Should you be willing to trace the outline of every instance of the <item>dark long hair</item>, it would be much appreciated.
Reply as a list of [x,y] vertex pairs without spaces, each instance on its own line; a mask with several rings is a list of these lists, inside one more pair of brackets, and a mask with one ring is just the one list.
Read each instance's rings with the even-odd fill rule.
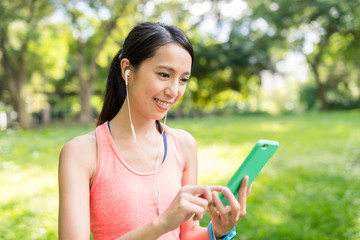
[[124,41],[123,48],[117,53],[112,62],[108,75],[103,107],[98,119],[97,125],[100,125],[107,121],[109,121],[114,118],[121,108],[126,97],[125,81],[122,77],[120,63],[123,58],[127,58],[134,69],[140,66],[143,61],[154,56],[158,48],[169,43],[178,43],[188,51],[191,56],[193,65],[194,59],[194,53],[191,42],[183,31],[174,26],[170,26],[159,23],[145,22],[134,27]]

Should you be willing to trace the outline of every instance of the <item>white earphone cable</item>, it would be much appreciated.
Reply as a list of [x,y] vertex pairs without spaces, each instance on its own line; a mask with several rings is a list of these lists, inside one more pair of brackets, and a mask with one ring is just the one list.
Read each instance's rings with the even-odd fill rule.
[[128,107],[129,115],[130,125],[134,139],[135,142],[136,140],[136,136],[134,127],[132,121],[131,115],[130,104],[129,99],[128,88],[127,73],[125,73],[126,77],[125,83],[126,91],[126,95]]
[[[158,167],[162,164],[158,164],[160,153],[160,151],[158,147],[157,149],[158,151],[155,163],[155,170],[153,167],[148,161],[146,161],[151,168],[153,172],[155,175],[156,184],[157,192],[157,212],[159,216],[161,214],[160,205],[160,187],[158,175]],[[125,73],[126,78],[125,82],[126,92],[126,96],[128,108],[129,115],[130,125],[132,132],[134,140],[134,141],[136,145],[142,153],[143,156],[146,156],[145,155],[142,150],[139,146],[137,142],[135,130],[133,125],[132,120],[131,114],[129,97],[128,90],[127,73]],[[166,125],[167,115],[166,113],[164,120],[164,125]],[[164,132],[164,128],[162,128],[161,136],[163,137]]]

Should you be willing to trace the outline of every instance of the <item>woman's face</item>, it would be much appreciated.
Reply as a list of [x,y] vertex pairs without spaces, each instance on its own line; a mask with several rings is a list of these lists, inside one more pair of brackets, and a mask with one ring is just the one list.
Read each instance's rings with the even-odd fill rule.
[[158,49],[153,57],[145,60],[136,70],[129,82],[128,88],[132,111],[136,111],[136,113],[148,119],[162,119],[168,111],[184,94],[191,72],[192,59],[189,53],[180,45],[175,43],[171,43],[163,46]]

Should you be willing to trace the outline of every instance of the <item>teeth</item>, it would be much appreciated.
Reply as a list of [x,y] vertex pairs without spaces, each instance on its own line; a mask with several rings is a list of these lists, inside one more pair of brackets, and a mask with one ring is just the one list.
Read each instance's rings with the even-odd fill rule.
[[155,101],[165,107],[169,107],[171,105],[168,103],[163,102],[158,99],[155,98]]

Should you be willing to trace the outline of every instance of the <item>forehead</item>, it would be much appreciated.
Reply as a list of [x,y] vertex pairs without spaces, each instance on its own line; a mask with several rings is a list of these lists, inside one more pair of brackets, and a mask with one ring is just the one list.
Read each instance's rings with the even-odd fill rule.
[[154,67],[161,65],[170,67],[182,73],[185,72],[191,72],[192,59],[190,54],[189,53],[185,48],[180,45],[176,43],[170,43],[165,45],[158,48],[154,56],[146,60],[144,63]]

